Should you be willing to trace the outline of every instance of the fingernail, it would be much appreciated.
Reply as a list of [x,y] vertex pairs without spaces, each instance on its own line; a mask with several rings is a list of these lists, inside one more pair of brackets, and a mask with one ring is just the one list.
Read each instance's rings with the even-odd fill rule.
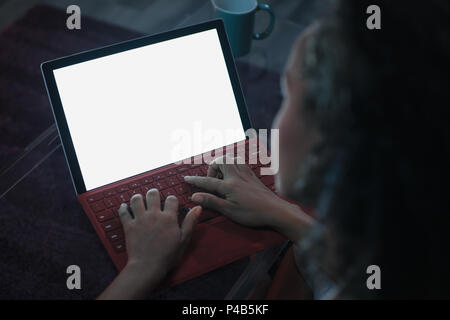
[[198,211],[200,212],[202,208],[200,205],[196,205],[195,207],[190,208],[189,212],[194,212]]
[[196,202],[197,203],[202,203],[203,199],[203,197],[197,194],[193,194],[192,197],[192,201]]
[[202,211],[202,210],[201,206],[197,206],[195,207],[191,210],[196,210],[195,214],[195,218],[198,219]]

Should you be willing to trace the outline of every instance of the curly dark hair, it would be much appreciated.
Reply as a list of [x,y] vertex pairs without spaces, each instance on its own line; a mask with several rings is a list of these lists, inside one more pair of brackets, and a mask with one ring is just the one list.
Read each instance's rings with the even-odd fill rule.
[[[450,2],[445,0],[413,1],[337,1],[335,10],[320,22],[314,33],[307,41],[299,73],[307,86],[301,116],[315,124],[324,138],[311,153],[303,169],[305,174],[297,186],[298,199],[316,207],[322,228],[317,228],[305,245],[311,268],[322,268],[343,287],[342,296],[366,298],[450,298],[450,194],[450,150],[448,109],[450,100]],[[368,290],[366,286],[366,267],[372,263],[381,267],[382,290]],[[381,8],[381,30],[369,30],[366,26],[366,8],[374,3]]]

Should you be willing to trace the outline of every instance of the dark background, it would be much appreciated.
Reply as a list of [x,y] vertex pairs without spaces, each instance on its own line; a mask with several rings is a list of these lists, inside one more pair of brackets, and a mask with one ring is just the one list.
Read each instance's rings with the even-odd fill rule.
[[[196,17],[204,15],[204,11],[209,8],[209,0],[98,0],[94,1],[90,0],[0,0],[0,31],[23,15],[26,11],[37,4],[47,4],[65,10],[71,4],[80,5],[82,16],[86,15],[107,23],[145,34],[157,33],[196,21]],[[289,50],[277,50],[277,48],[289,48],[297,33],[294,28],[290,29],[289,24],[296,26],[305,26],[311,23],[320,11],[327,7],[328,0],[260,0],[259,3],[266,3],[270,5],[276,14],[277,22],[283,21],[283,24],[277,23],[271,36],[263,41],[254,42],[254,52],[267,51],[270,56],[271,64],[270,68],[281,72]],[[256,20],[256,31],[262,31],[268,23],[268,15],[260,13]],[[258,56],[255,60],[262,60]],[[252,58],[248,57],[243,60]]]

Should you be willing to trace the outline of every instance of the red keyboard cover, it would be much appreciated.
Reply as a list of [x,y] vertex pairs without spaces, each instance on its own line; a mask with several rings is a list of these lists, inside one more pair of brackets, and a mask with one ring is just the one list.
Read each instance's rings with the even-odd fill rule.
[[[145,195],[148,190],[154,188],[159,189],[162,203],[170,195],[176,196],[179,201],[179,222],[183,219],[188,210],[196,205],[189,199],[191,195],[199,189],[185,183],[183,179],[184,175],[191,175],[206,176],[208,164],[174,164],[154,170],[90,191],[77,196],[101,240],[119,271],[125,266],[127,259],[124,234],[117,211],[121,203],[125,202],[129,204],[130,197],[137,193]],[[173,285],[187,280],[254,253],[286,239],[271,230],[260,230],[250,229],[237,224],[216,212],[204,209],[190,243],[181,262],[170,274],[165,285]],[[274,191],[274,176],[260,176],[261,163],[248,164],[255,173],[267,187]],[[250,155],[250,157],[246,156],[246,163],[255,156]],[[246,144],[246,155],[248,155],[248,140]],[[234,149],[236,153],[236,143]]]

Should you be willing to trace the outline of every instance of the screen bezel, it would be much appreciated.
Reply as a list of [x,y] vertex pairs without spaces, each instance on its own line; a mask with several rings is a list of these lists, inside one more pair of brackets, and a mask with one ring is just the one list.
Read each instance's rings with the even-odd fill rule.
[[53,70],[91,60],[153,44],[213,29],[217,30],[222,50],[235,97],[244,131],[252,127],[245,102],[231,49],[228,40],[222,19],[218,19],[198,24],[153,35],[138,38],[91,50],[86,51],[46,62],[41,64],[41,69],[57,127],[61,140],[64,152],[69,168],[76,193],[81,194],[86,192],[86,188],[69,130],[54,76]]

